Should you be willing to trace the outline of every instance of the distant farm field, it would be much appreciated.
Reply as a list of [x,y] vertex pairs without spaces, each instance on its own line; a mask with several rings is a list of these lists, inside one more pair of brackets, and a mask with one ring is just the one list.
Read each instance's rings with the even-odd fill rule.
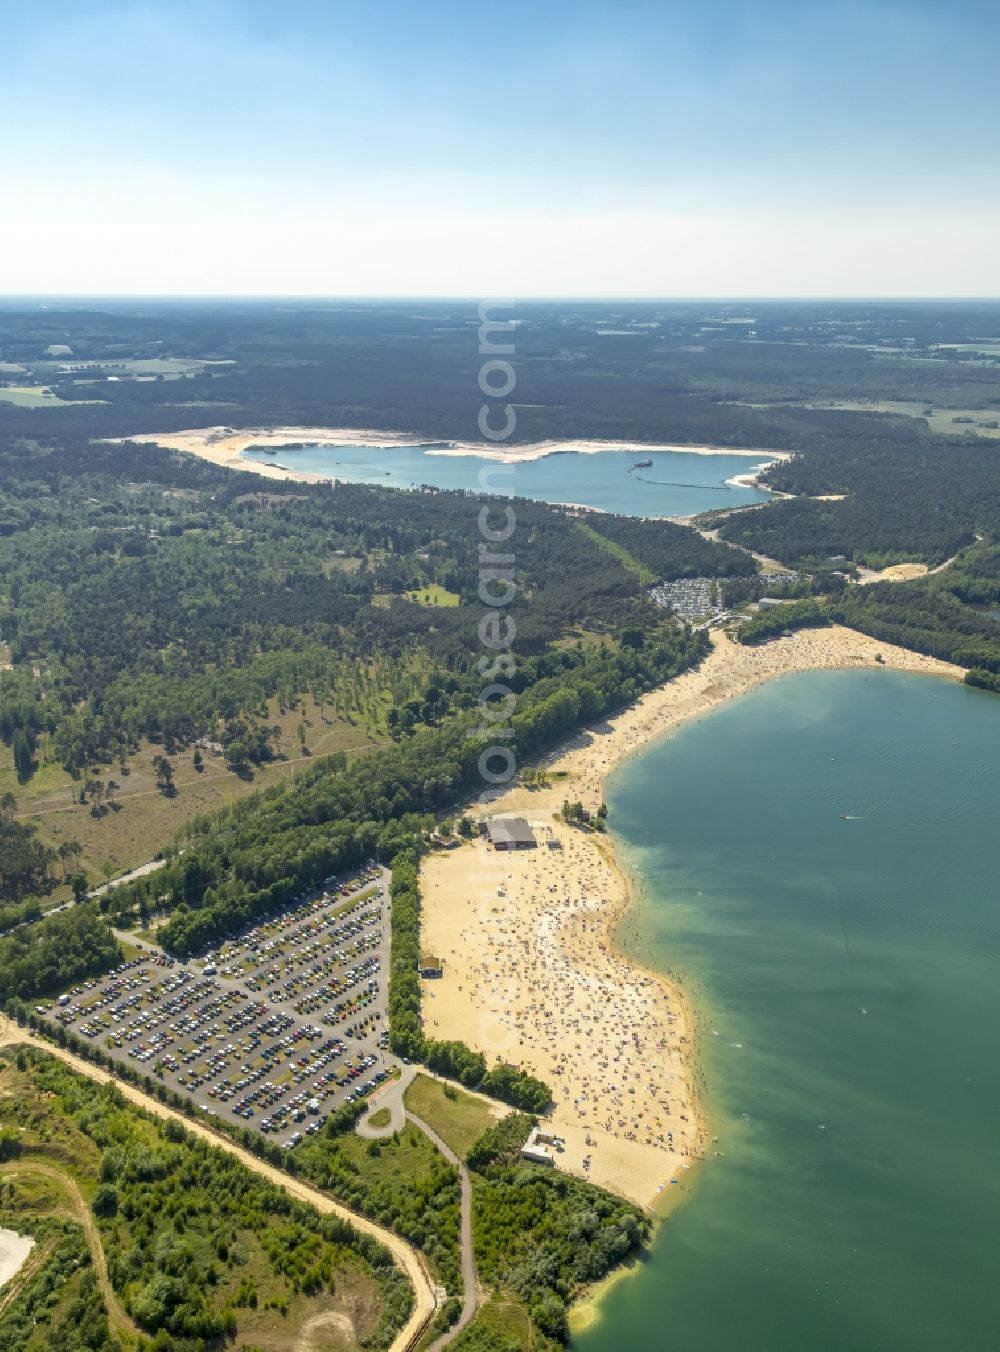
[[64,407],[80,403],[99,403],[104,401],[89,400],[69,401],[60,399],[48,387],[20,386],[0,386],[0,401],[27,408],[59,406]]
[[1000,437],[1000,426],[989,427],[988,423],[1000,423],[1000,408],[940,408],[914,401],[854,402],[841,402],[811,406],[834,409],[847,412],[885,413],[924,419],[932,432],[945,435],[972,434],[995,438]]

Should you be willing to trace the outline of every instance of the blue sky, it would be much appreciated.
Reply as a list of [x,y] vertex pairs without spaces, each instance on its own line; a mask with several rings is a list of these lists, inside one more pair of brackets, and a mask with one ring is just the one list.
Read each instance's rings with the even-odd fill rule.
[[977,2],[831,3],[731,0],[688,3],[437,0],[266,0],[136,3],[53,0],[38,7],[0,0],[0,185],[0,292],[653,295],[1000,294],[997,64],[1000,6]]

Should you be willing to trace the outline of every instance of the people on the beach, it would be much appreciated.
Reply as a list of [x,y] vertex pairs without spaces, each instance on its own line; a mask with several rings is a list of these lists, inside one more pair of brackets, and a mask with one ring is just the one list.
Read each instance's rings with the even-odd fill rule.
[[690,1014],[677,983],[644,970],[629,954],[641,950],[642,924],[634,912],[619,926],[627,904],[627,889],[605,838],[561,821],[558,810],[566,797],[595,810],[603,800],[603,779],[612,766],[685,718],[699,716],[733,694],[786,672],[817,667],[866,666],[898,665],[914,670],[947,670],[944,665],[841,628],[805,631],[761,648],[740,647],[719,634],[702,665],[656,691],[597,732],[579,734],[545,763],[561,773],[546,787],[491,794],[487,810],[525,812],[541,835],[551,830],[563,848],[497,855],[482,841],[429,857],[422,870],[424,940],[430,950],[451,953],[444,979],[435,982],[434,1035],[463,1038],[495,1058],[518,1062],[544,1079],[553,1089],[552,1127],[568,1144],[558,1163],[646,1204],[707,1146],[698,1111],[697,1088],[704,1081],[694,1064]]

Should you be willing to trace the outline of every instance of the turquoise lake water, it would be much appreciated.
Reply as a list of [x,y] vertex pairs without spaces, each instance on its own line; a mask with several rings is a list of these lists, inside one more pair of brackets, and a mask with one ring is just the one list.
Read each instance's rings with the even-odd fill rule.
[[431,455],[426,445],[385,448],[358,446],[311,446],[296,450],[278,449],[273,456],[259,451],[245,451],[243,458],[261,462],[274,462],[348,482],[371,483],[387,487],[409,488],[427,484],[444,489],[481,490],[480,474],[485,469],[494,471],[491,491],[550,502],[569,502],[627,515],[657,516],[672,515],[688,516],[716,508],[741,506],[765,501],[771,496],[759,490],[725,483],[735,475],[748,473],[768,459],[728,455],[708,456],[681,452],[649,451],[654,467],[629,472],[646,451],[562,452],[515,465],[510,472],[499,472],[500,465],[475,456]]
[[682,1205],[668,1218],[640,1272],[609,1290],[599,1323],[576,1340],[580,1352],[994,1352],[1000,1344],[1000,1055],[1000,698],[940,680],[889,672],[806,673],[771,683],[686,726],[619,770],[609,787],[610,821],[637,887],[637,902],[620,935],[622,946],[680,977],[696,1008],[710,1126],[720,1136]]

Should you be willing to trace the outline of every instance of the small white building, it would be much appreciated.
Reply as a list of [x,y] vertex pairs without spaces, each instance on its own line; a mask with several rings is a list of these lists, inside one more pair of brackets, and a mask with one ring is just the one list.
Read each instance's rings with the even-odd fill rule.
[[562,1139],[537,1127],[531,1131],[527,1140],[520,1150],[520,1157],[526,1161],[551,1167],[555,1165],[554,1149],[561,1149],[563,1144]]

